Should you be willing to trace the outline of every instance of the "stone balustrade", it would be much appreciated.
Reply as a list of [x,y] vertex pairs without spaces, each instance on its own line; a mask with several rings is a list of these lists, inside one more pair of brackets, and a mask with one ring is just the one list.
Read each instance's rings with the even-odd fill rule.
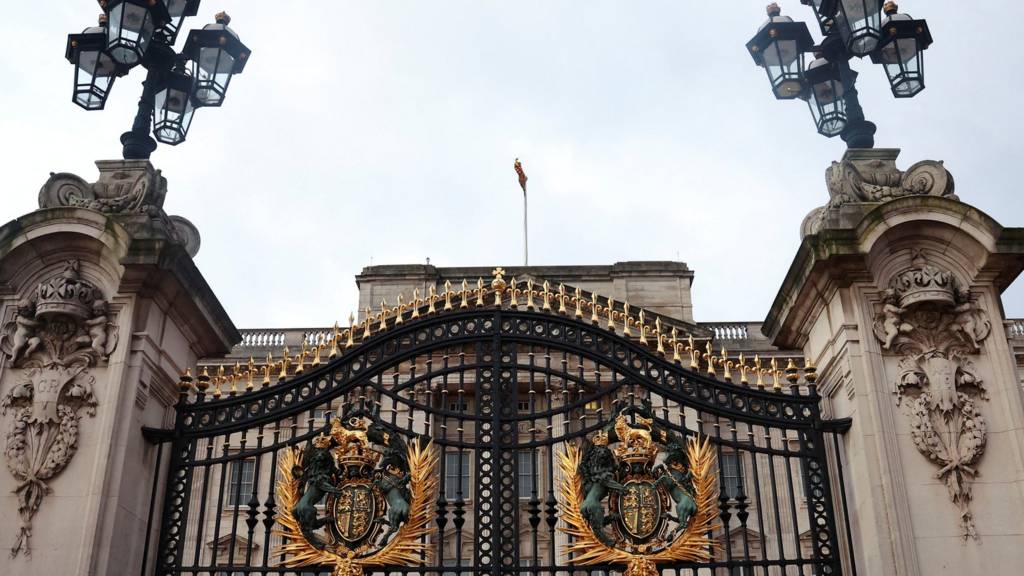
[[333,335],[333,329],[329,327],[324,328],[254,329],[241,329],[242,341],[235,347],[234,352],[246,351],[257,349],[281,348],[286,346],[301,347],[303,343],[309,346],[328,342]]
[[749,339],[751,334],[760,335],[760,322],[755,322],[716,323],[700,323],[701,326],[710,329],[714,335],[714,340],[719,341],[742,340]]
[[1007,319],[1005,323],[1007,332],[1007,337],[1012,340],[1015,339],[1024,339],[1024,319]]

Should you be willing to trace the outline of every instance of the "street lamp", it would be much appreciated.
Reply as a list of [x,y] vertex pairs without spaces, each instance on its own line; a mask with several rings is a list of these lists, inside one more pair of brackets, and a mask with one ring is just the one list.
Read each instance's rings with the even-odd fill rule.
[[235,32],[229,27],[230,17],[221,11],[216,18],[216,23],[206,25],[203,29],[190,32],[183,51],[193,62],[192,73],[196,81],[195,97],[202,106],[220,106],[223,102],[231,77],[243,70],[249,51],[241,42]]
[[89,28],[82,33],[69,35],[66,56],[75,67],[74,102],[87,110],[103,109],[116,76],[123,76],[140,63],[147,72],[132,129],[121,136],[124,159],[148,159],[157,146],[156,141],[171,145],[179,144],[185,140],[195,109],[204,106],[219,106],[222,102],[231,76],[242,71],[251,52],[227,26],[228,16],[222,12],[216,16],[217,23],[191,32],[185,47],[180,54],[173,47],[185,17],[197,14],[200,0],[99,0],[104,11],[98,27]]
[[117,73],[117,66],[112,58],[105,50],[107,38],[106,30],[107,15],[100,15],[99,26],[87,28],[80,34],[72,34],[67,38],[66,59],[75,66],[73,102],[87,110],[98,110],[103,108]]
[[757,64],[765,68],[775,96],[780,99],[790,99],[799,97],[805,90],[803,52],[813,46],[813,40],[805,23],[795,23],[789,16],[782,16],[778,6],[774,4],[768,7],[769,20],[760,28],[757,34],[747,45]]
[[894,97],[901,98],[912,97],[924,89],[923,64],[923,51],[933,42],[927,24],[924,20],[914,20],[908,15],[898,13],[897,5],[890,3],[886,5],[887,19],[882,23],[883,39],[878,50],[872,54],[872,62],[884,65]]
[[[912,97],[924,89],[923,52],[932,42],[927,23],[899,13],[895,2],[886,2],[883,7],[880,0],[800,0],[804,4],[812,7],[824,38],[816,47],[810,40],[806,25],[782,16],[778,4],[772,3],[768,8],[769,19],[746,46],[758,65],[766,68],[775,98],[792,99],[799,86],[798,96],[807,101],[818,132],[828,137],[841,136],[850,148],[873,148],[876,126],[865,119],[856,88],[857,73],[849,66],[852,58],[870,56],[874,63],[883,64],[895,98]],[[813,54],[813,61],[804,68],[803,57]],[[784,40],[791,42],[781,49]],[[768,56],[773,47],[776,55]],[[882,21],[883,10],[887,17]],[[795,44],[797,55],[792,53]]]

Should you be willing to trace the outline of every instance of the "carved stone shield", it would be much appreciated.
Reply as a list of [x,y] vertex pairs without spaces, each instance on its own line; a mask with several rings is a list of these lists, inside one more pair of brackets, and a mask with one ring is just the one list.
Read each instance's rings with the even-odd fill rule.
[[363,540],[371,533],[377,513],[377,500],[373,490],[369,484],[358,483],[345,485],[340,488],[340,492],[333,503],[333,511],[337,533],[341,538],[350,543],[357,543]]
[[626,533],[637,539],[646,539],[654,533],[659,525],[662,515],[662,500],[657,488],[650,481],[632,481],[625,484],[625,488],[617,496],[617,508],[620,515],[620,524]]

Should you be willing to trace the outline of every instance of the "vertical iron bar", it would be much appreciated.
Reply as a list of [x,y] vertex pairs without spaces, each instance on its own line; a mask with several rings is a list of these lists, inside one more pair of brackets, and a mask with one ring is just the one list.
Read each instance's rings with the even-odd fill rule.
[[142,562],[140,575],[145,576],[147,562],[155,511],[155,504],[161,471],[161,467],[163,447],[163,442],[159,442],[156,446],[157,452],[152,484],[150,502],[144,541],[144,546],[142,556]]
[[837,473],[839,480],[839,488],[843,509],[846,536],[847,538],[847,549],[849,553],[849,560],[851,572],[851,576],[857,576],[855,555],[846,491],[841,449],[838,433],[833,432],[832,434],[835,449],[837,468]]

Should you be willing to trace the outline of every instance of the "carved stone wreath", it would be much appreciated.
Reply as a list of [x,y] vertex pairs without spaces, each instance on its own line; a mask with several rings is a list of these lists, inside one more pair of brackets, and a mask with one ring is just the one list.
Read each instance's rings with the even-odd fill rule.
[[910,420],[912,437],[916,448],[939,468],[936,477],[945,483],[950,497],[959,510],[963,537],[977,539],[977,533],[970,507],[972,482],[978,473],[977,464],[985,449],[987,428],[977,403],[988,398],[984,384],[969,356],[979,352],[981,342],[991,333],[991,324],[986,313],[978,308],[969,290],[961,288],[954,274],[927,263],[923,251],[915,251],[913,258],[913,267],[894,277],[886,293],[882,309],[876,316],[873,329],[884,349],[900,355],[894,393]]
[[40,283],[30,295],[19,302],[16,317],[0,329],[0,350],[9,360],[13,367],[22,369],[13,388],[0,399],[0,415],[13,414],[6,437],[4,455],[7,467],[17,481],[16,489],[21,527],[11,549],[12,558],[22,552],[29,557],[32,520],[45,496],[51,492],[48,482],[67,466],[77,449],[80,414],[94,415],[97,402],[94,392],[95,378],[88,372],[89,368],[107,359],[117,344],[116,325],[109,319],[106,301],[99,290],[80,277],[78,260],[67,261],[61,273]]

